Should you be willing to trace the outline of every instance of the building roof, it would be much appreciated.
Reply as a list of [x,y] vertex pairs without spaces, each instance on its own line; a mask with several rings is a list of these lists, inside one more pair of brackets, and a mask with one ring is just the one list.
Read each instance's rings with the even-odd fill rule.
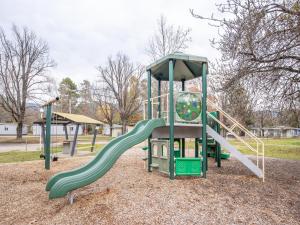
[[[89,124],[100,125],[104,124],[102,122],[86,116],[84,115],[78,114],[74,114],[58,112],[53,112],[52,115],[52,119],[51,123],[54,124],[67,124],[71,123],[80,124]],[[42,118],[44,119],[33,122],[36,124],[45,123],[46,118]]]
[[266,127],[260,128],[254,127],[250,129],[255,130],[262,130],[260,129],[267,130],[291,130],[300,129],[300,128],[291,127],[285,126],[280,126],[276,127]]
[[158,80],[168,81],[169,79],[169,60],[172,59],[174,60],[174,81],[188,80],[196,78],[202,76],[202,67],[203,63],[207,63],[208,62],[207,58],[193,55],[183,54],[185,53],[175,52],[177,53],[170,54],[158,60],[146,67],[147,71],[151,70],[151,75]]

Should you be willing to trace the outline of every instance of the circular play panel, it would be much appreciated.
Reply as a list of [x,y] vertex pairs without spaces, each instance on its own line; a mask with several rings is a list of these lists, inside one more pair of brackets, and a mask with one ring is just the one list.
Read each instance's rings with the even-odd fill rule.
[[182,122],[198,122],[200,121],[201,107],[201,98],[199,94],[193,93],[179,93],[176,99],[175,107],[176,111],[176,120]]

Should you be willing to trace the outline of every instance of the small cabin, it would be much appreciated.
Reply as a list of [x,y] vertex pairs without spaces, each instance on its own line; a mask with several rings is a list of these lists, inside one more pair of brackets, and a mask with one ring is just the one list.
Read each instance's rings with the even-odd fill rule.
[[[12,136],[17,135],[17,123],[0,123],[0,136]],[[25,135],[29,134],[28,133],[29,127],[27,124],[23,124],[22,134]]]

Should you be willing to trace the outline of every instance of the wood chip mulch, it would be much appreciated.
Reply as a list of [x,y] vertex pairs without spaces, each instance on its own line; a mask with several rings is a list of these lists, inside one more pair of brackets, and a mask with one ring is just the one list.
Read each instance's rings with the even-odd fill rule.
[[77,167],[89,161],[92,157],[77,157],[70,159],[61,159],[53,164],[51,170],[47,171],[43,169],[43,161],[35,161],[31,162],[0,165],[0,224],[137,224],[287,224],[300,224],[300,161],[285,160],[266,158],[266,179],[265,183],[251,174],[244,166],[234,159],[222,161],[222,168],[217,168],[211,158],[209,162],[209,171],[206,179],[200,178],[179,178],[172,181],[157,172],[146,173],[142,159],[143,153],[138,149],[132,149],[120,158],[112,170],[96,182],[76,191],[77,197],[74,205],[69,205],[66,198],[48,200],[48,194],[45,190],[45,186],[49,177],[57,172]]

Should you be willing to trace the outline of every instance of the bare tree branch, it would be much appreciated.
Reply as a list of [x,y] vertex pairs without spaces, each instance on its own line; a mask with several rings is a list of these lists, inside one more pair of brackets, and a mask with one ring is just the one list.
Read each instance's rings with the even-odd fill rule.
[[17,138],[22,138],[22,131],[23,123],[26,111],[26,104],[29,99],[35,97],[33,93],[36,90],[43,90],[44,86],[48,81],[46,74],[48,69],[54,66],[54,61],[49,58],[49,50],[47,44],[43,41],[37,38],[35,34],[26,28],[19,29],[13,24],[12,31],[12,38],[9,39],[3,29],[0,27],[0,104],[6,111],[10,113],[13,119],[18,123],[17,132]]

